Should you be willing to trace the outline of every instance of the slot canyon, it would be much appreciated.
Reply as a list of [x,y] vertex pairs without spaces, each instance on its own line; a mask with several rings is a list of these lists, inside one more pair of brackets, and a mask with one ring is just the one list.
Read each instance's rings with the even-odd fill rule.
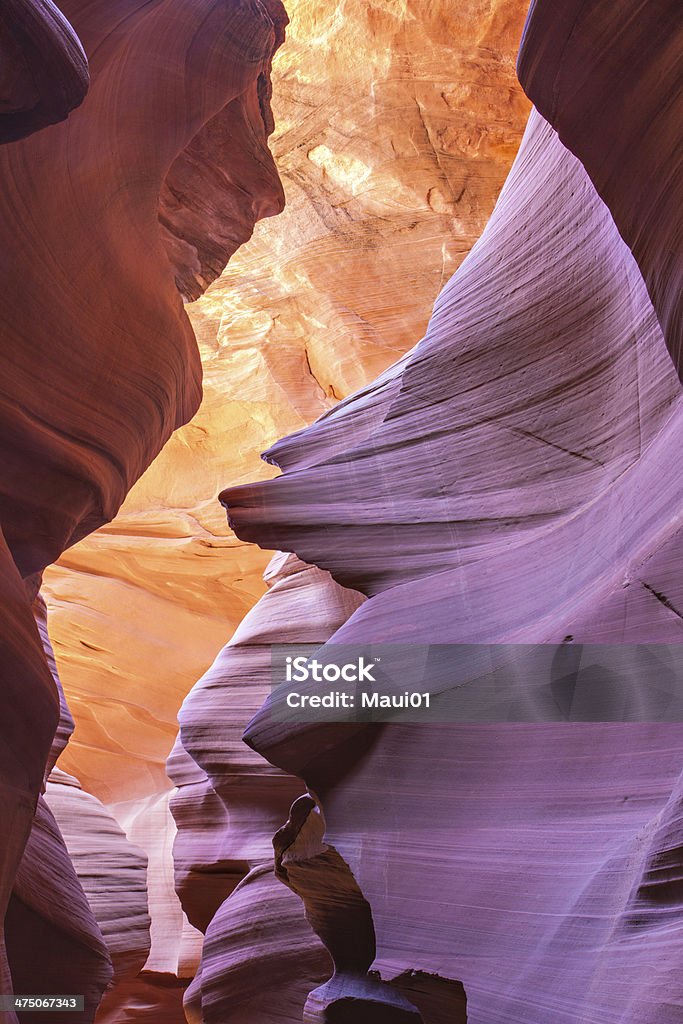
[[[0,313],[0,592],[3,675],[0,750],[0,1022],[21,1024],[683,1024],[683,582],[683,480],[676,468],[683,435],[683,10],[664,0],[329,0],[0,0],[0,159],[3,298]],[[425,652],[420,678],[441,711],[429,718],[292,715],[274,651],[373,651]],[[305,691],[317,700],[331,688],[318,680]],[[80,1005],[39,1004],[62,993]]]

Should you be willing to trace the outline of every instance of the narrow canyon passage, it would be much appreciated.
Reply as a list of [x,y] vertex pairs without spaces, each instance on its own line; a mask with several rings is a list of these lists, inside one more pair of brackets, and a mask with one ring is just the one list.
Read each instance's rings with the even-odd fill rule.
[[[48,4],[6,0],[0,25],[0,122],[5,298],[0,318],[0,510],[6,718],[0,724],[0,891],[5,925],[0,957],[1,1019],[109,1024],[363,1024],[548,1024],[682,1024],[681,943],[681,586],[680,371],[682,18],[673,0],[569,3],[557,18],[548,0],[475,2],[218,0]],[[365,653],[377,645],[409,645],[438,711],[430,718],[292,716],[275,666],[279,650]],[[454,677],[479,695],[462,711],[438,703]],[[63,993],[77,1005],[30,1007],[21,998]],[[606,679],[615,698],[597,711],[591,702]],[[304,691],[318,701],[330,688],[318,682]]]

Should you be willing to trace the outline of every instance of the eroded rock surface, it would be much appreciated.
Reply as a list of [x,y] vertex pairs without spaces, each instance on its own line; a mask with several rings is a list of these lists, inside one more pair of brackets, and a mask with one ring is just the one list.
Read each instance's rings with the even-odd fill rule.
[[89,85],[89,79],[87,59],[78,36],[58,7],[49,0],[3,0],[0,33],[0,143],[13,142],[54,123],[64,120],[72,109],[81,104]]
[[[304,564],[294,555],[275,555],[266,574],[268,589],[185,701],[180,713],[181,731],[168,764],[169,774],[178,787],[171,805],[179,829],[174,848],[176,886],[188,919],[206,934],[199,971],[186,997],[189,1019],[246,1024],[250,1013],[261,1012],[263,1021],[300,1021],[308,991],[328,977],[330,959],[301,915],[301,904],[280,886],[272,870],[272,836],[286,818],[290,804],[302,793],[302,782],[274,768],[242,743],[243,724],[256,712],[272,688],[271,637],[274,628],[281,642],[323,644],[363,601],[362,595],[336,585],[327,572]],[[261,902],[244,918],[244,908],[261,893]],[[264,993],[262,977],[265,970],[271,982]],[[257,936],[268,935],[261,949]]]

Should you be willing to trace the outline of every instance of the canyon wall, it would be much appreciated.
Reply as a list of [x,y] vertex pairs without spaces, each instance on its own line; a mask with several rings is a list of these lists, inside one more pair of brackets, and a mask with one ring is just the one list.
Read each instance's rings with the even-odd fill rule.
[[680,258],[683,218],[677,185],[683,168],[680,140],[680,119],[683,85],[680,68],[683,33],[679,5],[673,0],[643,4],[635,0],[622,0],[618,3],[582,5],[576,0],[563,4],[561,12],[549,0],[533,0],[520,51],[518,69],[521,83],[540,112],[553,124],[564,143],[579,157],[640,267],[673,360],[680,373],[683,360],[683,270]]
[[[191,327],[180,301],[197,298],[261,217],[281,211],[283,193],[264,139],[271,130],[269,69],[272,52],[282,41],[286,16],[277,2],[240,4],[227,20],[222,5],[126,4],[124,11],[67,1],[62,12],[47,2],[10,4],[13,22],[3,23],[3,138],[13,143],[0,153],[6,187],[4,229],[14,257],[4,276],[9,302],[2,313],[4,477],[0,519],[8,540],[8,666],[17,652],[18,719],[6,722],[23,752],[3,778],[26,794],[3,870],[5,899],[26,836],[55,727],[60,740],[50,755],[79,779],[53,772],[46,789],[77,870],[67,876],[88,927],[75,940],[101,962],[89,998],[90,1015],[114,964],[119,992],[133,991],[117,966],[126,929],[114,936],[96,905],[125,862],[142,866],[86,791],[106,799],[131,837],[147,847],[147,884],[130,919],[142,921],[156,892],[147,966],[135,995],[139,1014],[159,1012],[144,980],[155,973],[187,980],[194,971],[196,941],[168,894],[168,857],[173,835],[164,767],[181,697],[258,597],[265,560],[223,527],[214,495],[226,478],[252,477],[259,449],[310,421],[393,359],[423,327],[434,295],[448,270],[462,259],[485,224],[516,148],[528,107],[513,73],[524,4],[467,5],[454,23],[437,7],[377,5],[369,12],[348,4],[322,13],[310,2],[293,3],[289,48],[277,70],[281,91],[276,141],[292,211],[282,233],[266,231],[189,315],[199,337],[207,397],[197,421],[176,436],[128,500],[114,526],[106,526],[136,478],[197,404],[199,368]],[[31,601],[47,566],[43,591],[50,607],[50,631],[77,726],[76,740],[65,750],[72,725],[56,674],[52,679],[19,578],[25,577]],[[96,842],[112,845],[111,866],[92,889],[87,850]],[[62,861],[68,853],[45,803],[46,833]],[[130,961],[136,965],[146,948],[138,924],[131,931]],[[116,997],[107,997],[99,1019],[117,1019]],[[38,717],[20,725],[25,693]],[[79,105],[67,122],[33,134]],[[96,913],[79,896],[78,870]],[[26,873],[43,849],[32,840]],[[49,564],[67,547],[58,570]]]
[[[191,264],[210,261],[216,275],[259,217],[278,212],[284,199],[266,142],[273,121],[268,107],[271,55],[282,40],[286,14],[277,0],[239,5],[229,12],[219,3],[97,4],[66,1],[61,12],[48,0],[5,4],[0,39],[3,60],[0,117],[2,196],[3,280],[5,300],[0,315],[0,533],[2,537],[2,638],[7,683],[0,735],[2,821],[0,909],[4,925],[0,954],[1,993],[70,992],[83,994],[86,1012],[65,1012],[60,1019],[91,1020],[113,972],[136,973],[146,957],[142,920],[146,914],[146,866],[107,813],[83,794],[79,811],[80,841],[108,845],[113,861],[102,868],[102,885],[120,912],[114,892],[124,879],[126,861],[135,862],[140,899],[118,932],[110,926],[112,908],[95,918],[99,900],[79,882],[77,839],[68,851],[43,791],[49,771],[73,727],[56,675],[40,603],[36,607],[42,638],[31,611],[42,571],[67,548],[115,515],[126,494],[174,430],[195,412],[201,394],[199,352],[176,285],[194,272]],[[183,191],[190,167],[197,188],[206,174],[211,182],[211,202],[198,212]],[[228,154],[224,135],[233,131],[250,142]],[[190,232],[192,244],[174,245],[176,235]],[[213,237],[214,215],[221,218],[221,237]]]

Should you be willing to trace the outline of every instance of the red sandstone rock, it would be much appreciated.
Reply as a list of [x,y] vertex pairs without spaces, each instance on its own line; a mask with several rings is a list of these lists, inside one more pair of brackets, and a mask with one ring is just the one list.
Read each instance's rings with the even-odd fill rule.
[[[276,540],[354,585],[371,599],[364,604],[327,579],[332,609],[348,621],[333,639],[554,640],[570,630],[578,639],[680,640],[680,521],[670,511],[681,507],[676,469],[682,411],[657,322],[634,264],[582,169],[537,116],[489,229],[440,299],[424,342],[377,383],[344,403],[303,435],[276,446],[272,457],[286,472],[280,481],[226,494],[241,534],[267,545]],[[271,701],[250,728],[248,739],[284,770],[296,771],[320,794],[329,824],[325,841],[303,834],[312,814],[297,822],[278,851],[278,871],[299,894],[338,966],[336,977],[310,994],[303,1012],[308,1021],[419,1020],[418,1014],[381,981],[392,981],[430,1024],[428,1000],[413,999],[412,991],[428,988],[434,1024],[453,1017],[453,1005],[440,997],[464,978],[472,1011],[484,1023],[566,1024],[596,1017],[617,1024],[668,1024],[680,1020],[683,994],[676,969],[681,744],[674,726],[341,727],[293,729],[279,725]],[[196,829],[198,809],[209,808],[219,841],[192,858],[184,851],[179,872],[196,920],[211,917],[199,978],[189,993],[188,1013],[222,1024],[228,1019],[251,1024],[256,1013],[266,1020],[298,1020],[307,989],[330,967],[287,888],[273,889],[263,842],[292,780],[239,751],[227,686],[234,671],[248,679],[239,713],[252,710],[267,684],[268,642],[303,637],[286,623],[293,609],[317,608],[322,570],[308,569],[280,606],[284,630],[265,599],[249,623],[268,627],[228,647],[183,712],[188,747],[207,772],[188,773],[179,753],[179,780],[191,791],[177,798],[182,818]],[[188,396],[167,378],[153,446],[147,451],[153,402],[139,375],[158,381],[145,352],[132,353],[125,333],[115,331],[115,307],[98,359],[117,358],[117,345],[137,376],[122,385],[120,406],[76,416],[78,435],[66,457],[59,444],[73,424],[31,423],[31,412],[16,431],[21,457],[34,456],[41,440],[52,443],[48,482],[44,462],[31,466],[35,487],[29,498],[15,484],[20,480],[19,456],[9,476],[0,518],[6,517],[13,553],[27,573],[117,505],[117,498],[170,428]],[[186,350],[187,326],[164,302],[172,276],[181,292],[191,296],[250,226],[239,208],[236,230],[202,238],[202,214],[185,186],[186,176],[225,137],[227,121],[237,131],[258,125],[263,78],[242,92],[176,159],[162,186],[163,241],[173,268],[160,277],[142,272],[136,285],[168,314],[153,333],[160,346],[169,333]],[[50,834],[49,858],[60,866],[64,852],[42,803],[12,902],[10,961],[25,963],[37,916],[62,913],[64,896],[76,895],[75,944],[68,965],[79,971],[90,963],[90,1010],[107,971],[94,923],[66,866],[54,885],[30,846]],[[21,756],[9,795],[25,812],[40,785],[36,769],[56,703],[42,662],[31,674],[35,633],[26,633],[25,599],[9,615],[30,642],[18,678],[45,698],[35,737],[20,703]],[[193,900],[203,867],[219,866],[224,876],[206,899]],[[131,288],[140,342],[152,323],[147,297]],[[83,286],[82,302],[96,277],[73,260],[64,264]],[[148,226],[157,213],[143,181],[136,195]],[[223,885],[256,863],[261,864],[221,903]],[[43,536],[30,535],[26,510],[45,514]],[[123,269],[91,260],[108,286]],[[60,951],[45,950],[46,970],[64,970]],[[114,222],[95,221],[115,254]],[[321,643],[336,626],[314,622],[311,637]],[[225,811],[234,811],[237,834],[223,836]],[[167,3],[155,30],[176,28]],[[163,365],[169,378],[182,371],[183,355]],[[272,196],[257,198],[252,213],[277,207]],[[117,200],[117,214],[125,225],[129,195]],[[269,168],[254,176],[267,192],[272,184]],[[63,505],[53,509],[47,500],[58,483]],[[95,395],[112,367],[98,365]],[[117,441],[110,426],[124,423],[129,436]],[[11,384],[29,370],[12,361]],[[264,969],[278,987],[264,992]],[[130,464],[114,465],[118,455],[135,454]],[[10,588],[20,582],[9,558]],[[144,249],[132,247],[145,271]]]
[[[14,881],[13,891],[5,918],[6,944],[14,991],[20,994],[82,994],[86,1009],[59,1013],[65,1024],[93,1021],[101,996],[112,976],[110,955],[77,876],[59,828],[45,799],[41,796],[26,848]],[[55,1013],[19,1014],[19,1020],[52,1021]],[[91,855],[95,860],[99,851],[91,850]]]
[[[70,721],[64,705],[57,737],[58,693],[30,609],[37,574],[70,544],[114,516],[127,491],[176,428],[193,414],[201,393],[197,347],[175,283],[207,284],[261,216],[279,212],[283,195],[267,149],[270,62],[287,18],[279,0],[235,2],[128,4],[124,14],[117,5],[69,0],[63,16],[48,0],[32,4],[11,0],[1,27],[0,139],[17,141],[0,149],[2,245],[13,257],[4,265],[4,302],[0,316],[0,525],[2,533],[0,600],[4,607],[2,644],[6,683],[0,737],[2,852],[0,856],[0,917],[4,916],[43,778],[69,735]],[[36,950],[44,965],[40,982],[85,992],[90,1020],[107,979],[107,952],[53,821],[41,801],[6,918],[9,961],[15,983],[27,991]],[[36,129],[62,119],[84,96],[88,72],[79,39],[90,56],[91,89],[67,123],[39,133]],[[212,180],[199,207],[187,179],[204,174]],[[0,947],[1,991],[11,991],[4,947]],[[78,934],[71,934],[66,912],[51,913],[71,901]],[[214,238],[214,217],[222,222]]]
[[56,688],[59,700],[59,722],[52,743],[48,760],[45,769],[45,782],[56,764],[58,758],[65,748],[74,730],[74,721],[67,704],[57,669],[54,652],[48,632],[47,611],[44,599],[39,593],[33,601],[32,611],[38,628],[40,641],[46,660]]
[[[0,718],[0,819],[2,831],[0,846],[0,915],[3,920],[9,904],[13,884],[30,831],[48,757],[59,718],[59,701],[24,587],[0,531],[0,653],[3,667],[3,712]],[[0,936],[0,994],[10,994],[12,990],[5,950],[4,932]]]
[[[26,576],[52,562],[67,546],[113,517],[127,491],[176,428],[192,416],[200,398],[200,368],[195,339],[173,280],[194,274],[194,261],[203,267],[211,249],[214,268],[232,252],[259,216],[279,210],[282,193],[267,152],[269,65],[285,19],[279,0],[224,5],[208,0],[189,5],[169,0],[154,7],[133,4],[122,21],[113,6],[69,0],[64,9],[90,55],[91,89],[67,123],[0,150],[2,232],[13,254],[2,283],[14,301],[4,305],[0,319],[0,433],[4,471],[0,491],[0,521],[20,571]],[[197,171],[197,158],[209,159],[223,176],[223,187],[212,184],[205,209],[198,210],[182,184],[190,165]],[[171,267],[159,224],[159,195],[165,183],[162,217],[167,230],[192,235],[187,244],[173,246]],[[237,191],[242,198],[233,250],[224,242]],[[224,137],[230,126],[250,143],[249,151],[225,150]],[[212,241],[213,216],[223,218],[220,241]],[[31,218],[27,220],[19,195],[31,204]],[[168,191],[175,195],[174,209],[168,209]]]

